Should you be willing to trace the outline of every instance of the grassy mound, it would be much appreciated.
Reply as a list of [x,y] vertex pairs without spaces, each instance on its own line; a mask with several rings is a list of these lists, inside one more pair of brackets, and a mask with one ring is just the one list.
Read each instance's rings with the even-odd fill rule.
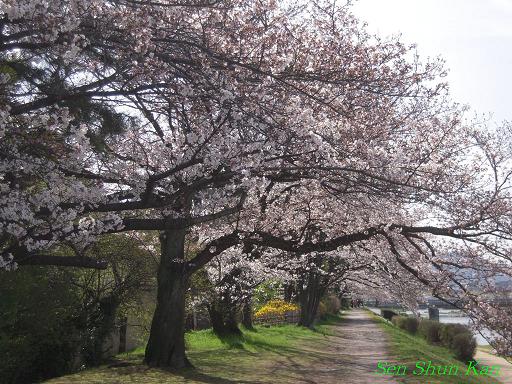
[[457,360],[453,352],[444,347],[430,344],[423,338],[419,336],[415,336],[387,322],[378,316],[372,314],[373,318],[378,321],[381,327],[388,335],[391,342],[391,351],[394,356],[395,362],[407,366],[407,372],[413,372],[416,362],[421,361],[431,361],[433,365],[445,365],[449,366],[454,365],[459,367],[460,376],[423,376],[407,375],[398,377],[401,383],[450,384],[499,384],[500,382],[491,377],[482,377],[464,376],[468,366]]

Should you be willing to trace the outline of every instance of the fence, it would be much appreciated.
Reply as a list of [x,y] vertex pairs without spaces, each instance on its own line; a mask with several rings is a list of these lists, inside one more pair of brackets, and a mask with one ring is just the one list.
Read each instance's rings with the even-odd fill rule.
[[261,325],[270,326],[286,324],[297,324],[300,318],[300,314],[298,310],[296,311],[290,311],[286,312],[282,315],[268,315],[256,317],[254,319],[254,323]]

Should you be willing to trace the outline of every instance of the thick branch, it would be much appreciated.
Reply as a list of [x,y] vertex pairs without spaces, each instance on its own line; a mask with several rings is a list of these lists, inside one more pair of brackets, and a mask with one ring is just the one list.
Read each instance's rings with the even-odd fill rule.
[[62,266],[67,267],[74,267],[85,268],[98,269],[102,270],[107,268],[108,264],[106,261],[94,259],[89,257],[67,256],[38,255],[37,255],[25,257],[19,260],[15,260],[18,265]]

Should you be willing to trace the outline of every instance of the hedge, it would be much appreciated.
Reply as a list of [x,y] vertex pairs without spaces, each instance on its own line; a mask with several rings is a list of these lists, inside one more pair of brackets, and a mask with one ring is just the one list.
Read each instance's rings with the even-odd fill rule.
[[420,335],[426,339],[430,343],[436,343],[440,342],[440,333],[442,328],[442,324],[437,321],[422,319],[419,324],[418,330]]
[[[400,316],[396,315],[391,318],[392,323],[399,328],[407,331],[412,334],[418,333],[431,344],[440,342],[451,351],[453,352],[457,359],[467,363],[473,359],[477,347],[476,340],[473,336],[469,327],[461,324],[442,324],[436,321],[424,319],[419,320],[414,317],[408,316]],[[395,312],[388,310],[382,310],[383,317]]]
[[453,337],[451,349],[455,354],[458,359],[464,362],[468,362],[472,360],[474,356],[477,345],[475,339],[471,333],[467,332],[457,334]]
[[412,334],[416,334],[416,333],[418,329],[419,321],[417,318],[409,316],[393,316],[392,319],[393,324],[394,324],[398,327]]
[[465,325],[456,323],[454,324],[445,324],[442,328],[440,334],[440,339],[443,345],[449,348],[452,348],[453,342],[454,337],[458,334],[463,333],[471,333],[469,327]]

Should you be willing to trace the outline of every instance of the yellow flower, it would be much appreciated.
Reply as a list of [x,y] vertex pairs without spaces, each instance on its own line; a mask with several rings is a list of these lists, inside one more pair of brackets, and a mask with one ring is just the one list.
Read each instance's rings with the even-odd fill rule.
[[270,317],[279,316],[284,316],[288,312],[296,311],[300,308],[297,305],[280,300],[272,300],[267,303],[255,313],[255,317],[258,318]]

